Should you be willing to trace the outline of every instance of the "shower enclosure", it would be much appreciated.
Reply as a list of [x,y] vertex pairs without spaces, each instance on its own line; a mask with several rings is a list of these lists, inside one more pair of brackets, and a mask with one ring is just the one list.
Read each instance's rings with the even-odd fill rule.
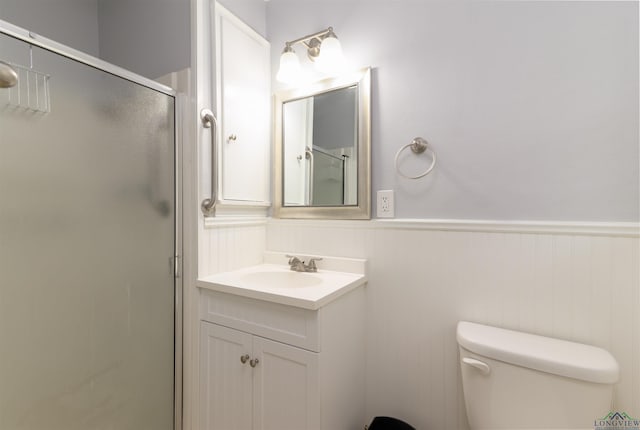
[[175,96],[170,90],[39,37],[31,39],[27,32],[0,21],[0,61],[15,70],[20,82],[0,88],[0,430],[174,429],[179,421],[180,383],[175,357],[179,357],[176,322],[180,319],[176,262],[180,241],[176,219],[177,189],[176,185]]
[[313,163],[312,172],[312,177],[310,180],[310,187],[313,191],[309,204],[312,206],[340,206],[345,204],[345,161],[347,157],[335,155],[330,152],[319,147],[314,146],[312,150],[313,155],[310,161]]

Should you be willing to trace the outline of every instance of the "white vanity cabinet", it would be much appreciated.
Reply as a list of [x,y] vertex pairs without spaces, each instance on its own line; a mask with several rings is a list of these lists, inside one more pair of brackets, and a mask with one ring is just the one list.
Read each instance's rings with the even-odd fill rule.
[[364,287],[359,287],[316,310],[312,310],[203,289],[200,311],[201,324],[200,345],[200,430],[335,430],[362,429],[364,425],[364,376],[365,368],[364,345]]
[[318,353],[305,350],[219,325],[202,322],[201,332],[202,358],[202,397],[207,400],[201,429],[318,429],[318,410],[315,406],[318,402]]
[[215,7],[216,97],[219,123],[218,138],[218,182],[219,199],[221,204],[267,206],[269,199],[269,168],[271,131],[270,56],[270,44],[260,35],[216,2]]

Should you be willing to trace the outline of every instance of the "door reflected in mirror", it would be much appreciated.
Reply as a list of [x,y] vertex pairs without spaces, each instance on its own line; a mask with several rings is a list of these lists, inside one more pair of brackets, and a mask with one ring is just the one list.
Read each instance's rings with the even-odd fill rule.
[[279,217],[304,218],[370,219],[369,175],[370,158],[370,69],[365,69],[351,76],[321,81],[304,90],[291,90],[276,94],[275,118],[276,170],[274,215]]

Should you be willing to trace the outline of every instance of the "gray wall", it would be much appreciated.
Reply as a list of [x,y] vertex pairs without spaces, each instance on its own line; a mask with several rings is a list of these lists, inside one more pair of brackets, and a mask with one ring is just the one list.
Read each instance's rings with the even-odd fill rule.
[[147,77],[155,79],[168,73],[190,67],[190,0],[0,0],[0,19],[33,31],[49,38]]
[[266,36],[266,8],[267,0],[218,0],[223,6],[251,27],[257,32],[263,36]]
[[314,146],[319,146],[325,149],[332,150],[340,148],[353,148],[356,144],[356,129],[355,125],[357,121],[356,111],[357,99],[357,88],[351,87],[315,96],[313,106],[313,142]]
[[[332,25],[353,65],[373,67],[373,190],[396,189],[396,216],[402,218],[436,218],[518,220],[639,221],[638,68],[638,4],[634,2],[529,2],[479,1],[435,2],[379,0],[369,1],[271,0],[267,5],[267,28],[272,47],[273,73],[277,70],[279,54],[286,41]],[[395,152],[417,135],[426,138],[438,153],[438,165],[431,175],[413,182],[395,174],[393,164]],[[409,174],[426,169],[430,161],[407,155],[403,165]]]
[[[98,11],[100,34],[100,56],[105,60],[152,79],[190,67],[191,28],[190,23],[191,0],[98,0]],[[222,4],[261,34],[266,34],[266,9],[264,0],[222,0]]]
[[0,19],[29,30],[94,56],[99,56],[98,7],[98,0],[0,0]]
[[98,0],[98,11],[100,34],[100,56],[105,60],[152,79],[186,68],[190,66],[190,0]]
[[[190,14],[191,0],[98,0],[98,12],[100,32],[100,56],[105,60],[152,79],[190,67]],[[266,33],[266,12],[263,0],[223,0],[222,4],[261,34]]]

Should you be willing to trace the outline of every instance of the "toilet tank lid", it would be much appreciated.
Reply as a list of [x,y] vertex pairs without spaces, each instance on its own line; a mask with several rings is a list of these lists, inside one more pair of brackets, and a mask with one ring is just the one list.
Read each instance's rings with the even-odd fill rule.
[[619,366],[614,357],[604,349],[588,345],[484,325],[460,321],[457,327],[457,340],[459,345],[472,352],[493,359],[544,372],[596,383],[616,383],[619,376]]

